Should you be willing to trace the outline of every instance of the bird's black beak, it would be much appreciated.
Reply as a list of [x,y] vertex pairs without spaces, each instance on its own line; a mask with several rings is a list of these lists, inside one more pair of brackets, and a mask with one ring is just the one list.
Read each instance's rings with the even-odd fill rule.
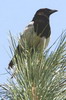
[[58,11],[59,10],[52,10],[51,9],[50,14],[52,14]]

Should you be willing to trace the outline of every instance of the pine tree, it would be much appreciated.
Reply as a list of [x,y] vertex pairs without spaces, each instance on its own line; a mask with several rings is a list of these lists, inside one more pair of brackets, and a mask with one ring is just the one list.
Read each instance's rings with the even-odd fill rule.
[[[36,52],[35,51],[31,58],[30,52],[27,50],[21,54],[21,56],[17,55],[19,54],[16,55],[18,60],[17,63],[15,59],[14,60],[14,64],[15,62],[17,67],[16,69],[12,75],[12,78],[8,80],[8,85],[7,83],[3,85],[0,85],[1,89],[0,94],[1,100],[66,100],[66,32],[64,31],[63,33],[50,48],[45,51],[43,55],[42,54],[42,53],[39,54]],[[11,37],[12,47],[13,48],[10,48],[12,54],[12,50],[16,48],[15,42],[12,36],[9,37]],[[52,52],[51,49],[54,45],[55,43],[56,45],[55,50],[54,48]],[[56,43],[57,41],[57,45]]]

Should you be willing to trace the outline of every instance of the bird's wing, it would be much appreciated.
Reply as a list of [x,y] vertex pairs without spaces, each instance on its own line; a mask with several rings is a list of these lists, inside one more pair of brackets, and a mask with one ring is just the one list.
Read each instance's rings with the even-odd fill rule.
[[29,47],[33,47],[36,48],[39,43],[41,39],[39,36],[37,36],[36,32],[34,30],[34,22],[33,21],[29,23],[29,24],[25,29],[23,33],[23,35],[21,35],[20,42],[23,47],[25,43],[23,42],[27,41],[26,42]]
[[50,37],[47,38],[43,36],[44,37],[40,37],[39,34],[38,36],[34,29],[34,21],[31,21],[28,25],[23,32],[23,33],[20,38],[20,40],[19,40],[22,46],[26,45],[25,44],[25,41],[30,48],[32,47],[37,48],[37,51],[40,50],[38,51],[43,50],[48,46],[48,45],[50,38]]
[[[35,48],[36,49],[36,51],[42,52],[41,51],[43,51],[47,46],[49,42],[49,40],[50,38],[47,38],[47,39],[43,36],[43,37],[38,36],[37,33],[34,31],[34,22],[33,21],[29,23],[29,25],[25,28],[25,30],[23,31],[23,34],[20,35],[20,39],[19,39],[19,42],[17,48],[16,48],[14,56],[10,62],[9,64],[9,69],[10,67],[12,68],[13,67],[13,61],[12,61],[13,59],[14,58],[17,52],[20,54],[22,51],[21,45],[22,47],[25,47],[25,45],[27,43],[27,46],[29,46],[29,48]],[[25,43],[25,42],[27,42]],[[18,51],[16,52],[16,51]],[[20,50],[21,50],[21,51]]]

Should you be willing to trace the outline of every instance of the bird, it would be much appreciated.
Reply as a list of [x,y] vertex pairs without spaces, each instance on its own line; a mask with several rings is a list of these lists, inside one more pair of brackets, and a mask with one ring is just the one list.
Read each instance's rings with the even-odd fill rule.
[[[36,51],[40,53],[41,51],[45,50],[49,43],[51,33],[50,20],[49,19],[50,15],[58,11],[59,10],[55,10],[47,8],[42,8],[37,11],[36,12],[33,18],[30,23],[26,26],[24,30],[20,36],[19,42],[20,41],[17,46],[15,52],[18,51],[19,54],[24,50],[20,47],[23,47],[25,44],[25,39],[27,43],[30,49],[31,47],[32,51],[32,53],[35,48],[36,50]],[[9,63],[8,66],[9,70],[11,68],[13,68],[14,62],[13,64],[13,59],[16,53],[15,53],[13,57]]]

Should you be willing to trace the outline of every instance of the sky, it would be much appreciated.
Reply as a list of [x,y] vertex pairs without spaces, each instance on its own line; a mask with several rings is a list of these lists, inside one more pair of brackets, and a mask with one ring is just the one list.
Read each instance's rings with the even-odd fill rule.
[[2,75],[3,73],[7,73],[6,70],[8,68],[8,64],[11,58],[10,58],[9,54],[11,54],[10,52],[8,39],[9,37],[9,31],[11,31],[12,35],[17,37],[20,32],[24,32],[23,31],[26,25],[30,24],[29,23],[32,19],[36,11],[41,8],[47,8],[54,9],[58,10],[58,12],[53,14],[53,15],[50,16],[51,33],[51,37],[49,45],[50,47],[53,43],[62,32],[62,31],[66,29],[66,0],[0,0],[0,84],[3,83],[1,84],[5,83],[9,76],[8,74]]

